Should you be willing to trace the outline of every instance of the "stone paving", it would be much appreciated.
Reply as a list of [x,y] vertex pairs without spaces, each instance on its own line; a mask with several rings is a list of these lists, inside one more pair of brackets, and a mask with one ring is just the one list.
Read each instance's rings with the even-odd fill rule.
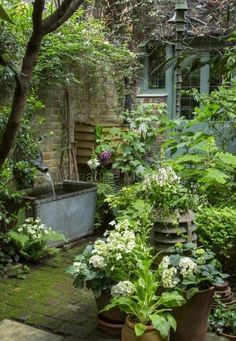
[[[57,335],[62,336],[62,340],[73,341],[108,341],[115,340],[105,336],[97,330],[96,319],[97,310],[93,295],[90,291],[74,289],[71,277],[65,273],[65,269],[73,262],[74,256],[82,251],[85,246],[81,245],[66,251],[62,251],[58,257],[49,260],[43,264],[33,267],[32,271],[25,280],[13,279],[8,279],[4,282],[0,282],[0,320],[8,319],[20,322]],[[4,324],[11,323],[4,321],[0,326],[0,341],[22,341],[17,338],[15,339],[6,332],[3,339],[4,329]],[[208,341],[221,341],[222,339],[209,336]],[[27,341],[36,341],[39,339],[29,337],[22,340]],[[50,338],[49,340],[45,334],[45,339],[39,338],[40,341],[55,340]],[[22,324],[16,324],[16,330],[23,327]],[[26,335],[32,331],[26,327]],[[10,328],[6,327],[6,331]]]

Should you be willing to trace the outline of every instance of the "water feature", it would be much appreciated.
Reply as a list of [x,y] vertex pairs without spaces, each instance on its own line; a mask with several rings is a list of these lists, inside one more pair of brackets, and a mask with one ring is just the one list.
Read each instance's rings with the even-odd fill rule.
[[[32,189],[25,191],[25,196],[28,203],[26,210],[26,217],[40,218],[44,224],[50,227],[55,231],[59,232],[63,232],[69,242],[70,241],[75,240],[82,237],[93,234],[94,230],[94,221],[96,206],[96,184],[84,182],[67,180],[60,183],[53,184],[51,181],[53,191],[53,195],[48,190],[48,185],[44,186],[38,186]],[[47,174],[48,182],[50,179]]]
[[50,183],[53,195],[53,198],[56,198],[56,195],[54,183],[51,175],[48,169],[44,174],[44,178]]

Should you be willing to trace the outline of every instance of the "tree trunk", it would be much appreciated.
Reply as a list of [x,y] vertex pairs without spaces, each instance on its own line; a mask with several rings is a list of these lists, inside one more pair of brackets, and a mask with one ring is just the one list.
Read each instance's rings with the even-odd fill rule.
[[16,86],[13,99],[11,112],[5,130],[0,146],[0,170],[5,161],[13,145],[14,145],[18,129],[20,124],[21,118],[25,108],[34,66],[36,65],[38,59],[42,37],[41,35],[32,34],[28,44],[24,58],[22,64],[21,72],[16,82]]

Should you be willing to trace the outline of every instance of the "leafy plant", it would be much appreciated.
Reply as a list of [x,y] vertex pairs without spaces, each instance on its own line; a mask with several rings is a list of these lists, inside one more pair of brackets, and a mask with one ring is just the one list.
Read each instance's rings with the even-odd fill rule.
[[226,307],[221,303],[222,304],[219,303],[217,307],[212,312],[209,318],[209,326],[211,331],[218,333],[224,333],[228,335],[235,336],[236,336],[236,311],[234,306],[230,309],[226,309]]
[[137,269],[135,273],[137,280],[125,285],[126,289],[120,290],[120,286],[122,288],[121,282],[111,289],[114,297],[104,310],[108,310],[116,306],[118,306],[123,311],[129,314],[135,324],[135,332],[138,337],[145,333],[148,325],[152,324],[154,328],[158,331],[163,339],[166,339],[171,328],[176,329],[176,322],[170,312],[173,307],[181,306],[186,301],[178,291],[164,292],[159,296],[157,295],[157,291],[161,284],[158,279],[157,273],[151,270],[153,259],[146,258],[142,261],[137,259]]
[[150,159],[154,154],[155,149],[158,147],[156,140],[158,135],[157,130],[159,123],[159,115],[164,113],[166,109],[165,104],[160,104],[158,105],[149,105],[145,107],[140,106],[134,111],[125,114],[127,125],[122,128],[97,128],[97,135],[95,153],[96,156],[101,165],[100,159],[103,152],[106,151],[111,153],[112,168],[119,170],[124,176],[124,182],[126,185],[135,182],[139,176],[142,176],[146,167],[150,167]]
[[7,236],[10,241],[15,247],[20,257],[24,260],[31,262],[35,262],[39,260],[43,257],[47,255],[52,255],[56,253],[57,249],[48,246],[48,242],[64,241],[66,240],[63,234],[54,231],[49,227],[41,223],[40,219],[27,218],[24,224],[14,230],[8,231]]
[[178,288],[185,291],[188,299],[199,290],[208,288],[214,285],[222,285],[225,281],[223,279],[229,276],[221,273],[221,264],[217,261],[213,252],[198,247],[193,243],[178,243],[174,247],[169,249],[168,252],[169,256],[165,256],[159,265],[162,281],[164,288]]
[[135,225],[126,220],[118,223],[112,223],[114,226],[114,230],[105,232],[104,239],[99,239],[92,245],[88,245],[82,254],[75,257],[75,263],[66,271],[74,277],[74,286],[81,289],[85,286],[93,291],[96,297],[100,296],[102,291],[109,291],[113,285],[123,280],[133,278],[136,265],[137,256],[142,259],[152,251],[147,245],[143,234],[136,234],[132,227]]
[[198,230],[198,234],[199,242],[207,248],[212,251],[216,253],[217,257],[221,259],[226,266],[227,262],[227,259],[229,259],[233,250],[236,248],[236,211],[235,207],[226,206],[224,207],[204,207],[200,208],[196,215],[196,220],[195,220]]

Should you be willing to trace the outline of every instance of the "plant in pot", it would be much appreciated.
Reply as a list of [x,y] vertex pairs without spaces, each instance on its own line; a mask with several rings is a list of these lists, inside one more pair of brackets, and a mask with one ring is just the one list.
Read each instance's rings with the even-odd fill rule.
[[151,204],[153,208],[153,214],[154,226],[152,236],[152,243],[159,249],[164,249],[178,242],[188,242],[196,240],[196,235],[194,232],[196,228],[193,222],[194,218],[193,210],[197,207],[198,201],[198,197],[192,193],[182,185],[181,180],[170,166],[161,165],[161,167],[154,171],[154,170],[146,172],[142,184],[143,195]]
[[210,331],[211,331],[225,337],[230,340],[236,340],[236,308],[235,306],[230,309],[226,309],[226,308],[222,303],[218,302],[218,304],[217,308],[213,310],[210,316],[209,321],[209,327]]
[[103,309],[105,310],[113,308],[117,306],[128,315],[127,316],[126,321],[122,329],[122,341],[164,341],[169,339],[169,333],[171,328],[176,329],[176,322],[171,313],[172,307],[181,306],[185,301],[184,297],[177,291],[162,292],[158,297],[157,292],[161,284],[158,278],[158,272],[151,269],[153,262],[150,252],[142,261],[137,256],[137,261],[136,280],[132,281],[121,282],[114,286],[111,291],[113,297],[110,304],[109,304]]
[[220,273],[220,264],[215,258],[215,254],[202,248],[198,248],[194,243],[189,243],[183,244],[179,243],[169,251],[169,255],[164,257],[159,265],[162,284],[165,290],[175,288],[180,290],[189,301],[181,307],[173,310],[173,313],[177,321],[178,328],[172,337],[172,341],[188,341],[191,335],[191,341],[204,341],[206,337],[208,323],[207,322],[210,312],[214,293],[214,289],[213,285],[222,285],[227,275]]
[[[138,254],[142,259],[149,250],[146,244],[145,235],[135,234],[133,230],[134,226],[127,220],[124,220],[118,223],[112,222],[114,225],[114,230],[108,231],[104,234],[104,239],[99,239],[93,244],[88,245],[84,250],[83,254],[76,256],[74,264],[66,271],[74,277],[74,286],[80,289],[85,287],[92,290],[95,297],[99,311],[110,301],[111,297],[110,291],[112,286],[123,280],[130,280],[135,276],[134,271],[136,268],[136,260],[135,255]],[[122,326],[125,320],[125,315],[118,309],[113,309],[98,315],[98,322],[101,326],[102,322],[114,324],[114,330],[108,331],[108,333],[119,334]]]

